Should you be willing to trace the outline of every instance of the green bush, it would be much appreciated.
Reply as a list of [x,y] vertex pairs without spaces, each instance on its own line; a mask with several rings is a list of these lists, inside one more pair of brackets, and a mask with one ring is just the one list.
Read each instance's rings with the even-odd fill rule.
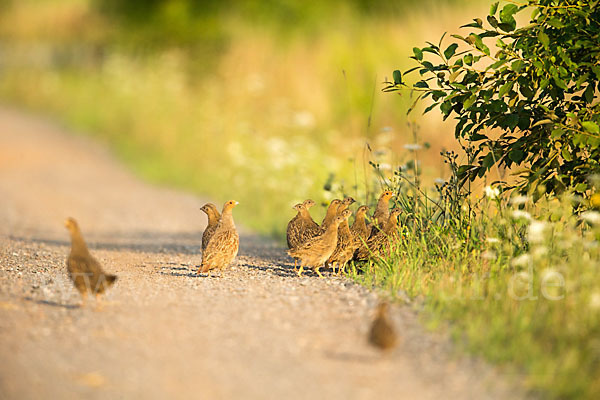
[[[536,200],[541,193],[560,194],[568,189],[586,197],[593,193],[588,177],[600,173],[600,103],[598,96],[600,73],[600,2],[581,0],[531,0],[521,6],[511,1],[500,9],[497,2],[493,4],[485,22],[478,18],[463,27],[470,30],[467,35],[451,35],[456,40],[442,48],[444,36],[437,45],[429,42],[427,47],[413,49],[413,58],[419,65],[403,73],[418,71],[420,78],[411,88],[419,93],[417,101],[430,98],[434,102],[426,108],[425,112],[438,108],[445,118],[452,116],[457,120],[455,135],[469,154],[468,162],[458,168],[458,176],[462,183],[484,176],[493,166],[522,167],[518,172],[520,178],[515,182],[497,182],[505,188],[532,193]],[[394,71],[394,80],[383,90],[396,91],[404,86],[401,71]],[[518,29],[515,14],[532,10],[530,23]]]

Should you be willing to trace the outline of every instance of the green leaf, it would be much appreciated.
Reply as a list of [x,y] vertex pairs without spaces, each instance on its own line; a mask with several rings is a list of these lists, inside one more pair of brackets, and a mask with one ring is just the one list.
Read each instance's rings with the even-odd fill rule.
[[473,55],[469,53],[470,54],[466,54],[463,59],[465,64],[471,66],[473,62]]
[[562,129],[558,128],[556,129],[554,129],[551,133],[551,139],[559,139],[564,133],[564,131]]
[[567,146],[563,147],[561,154],[564,159],[568,162],[572,161],[573,159],[573,158],[567,147],[565,147]]
[[598,79],[600,80],[600,66],[597,66],[595,65],[591,67],[592,71],[593,71],[597,78]]
[[458,48],[458,44],[454,43],[452,43],[444,52],[444,57],[445,55],[446,59],[450,59],[455,53],[456,49]]
[[581,123],[584,129],[588,132],[594,134],[600,134],[600,128],[595,122],[591,121],[585,121]]
[[468,99],[464,101],[463,106],[464,109],[468,109],[469,108],[474,104],[477,99],[477,96],[474,94],[472,94]]
[[524,66],[524,62],[521,60],[516,60],[511,64],[511,68],[514,72],[519,73],[517,72],[521,71]]
[[394,70],[393,73],[393,80],[396,85],[402,84],[402,75],[401,71],[397,70]]
[[500,89],[498,93],[498,97],[500,98],[504,96],[509,92],[511,91],[514,85],[514,81],[508,81],[500,87]]
[[511,150],[508,154],[508,158],[514,162],[518,164],[519,163],[524,159],[525,154],[522,150],[518,149],[514,149],[516,150]]
[[487,17],[487,20],[490,25],[495,28],[498,28],[498,23],[497,19],[493,16],[492,17],[491,15]]
[[489,14],[490,16],[494,16],[496,14],[498,7],[499,2],[496,2],[491,5]]
[[500,20],[502,24],[499,24],[500,28],[506,31],[510,31],[514,30],[516,26],[516,22],[513,16],[518,10],[518,6],[514,4],[508,4],[503,7],[500,13]]
[[559,29],[564,27],[565,26],[561,20],[555,17],[548,20],[547,23],[553,27]]
[[415,57],[418,61],[422,61],[423,59],[423,53],[421,49],[417,47],[415,47],[414,46],[413,51]]
[[494,161],[493,154],[490,152],[485,156],[481,162],[481,165],[489,170],[490,168],[494,163]]
[[549,47],[550,40],[547,34],[541,31],[540,31],[537,36],[539,41],[541,42],[544,47],[548,49]]
[[582,193],[586,191],[588,189],[588,185],[584,183],[580,183],[575,186],[575,191]]

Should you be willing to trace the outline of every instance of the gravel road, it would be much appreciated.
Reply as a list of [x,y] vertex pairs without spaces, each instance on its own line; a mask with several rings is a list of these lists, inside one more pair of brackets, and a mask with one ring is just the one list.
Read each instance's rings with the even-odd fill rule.
[[[55,123],[10,109],[0,109],[0,399],[60,399],[67,398],[112,399],[431,399],[446,398],[477,399],[522,397],[512,381],[484,362],[456,354],[446,335],[425,331],[413,307],[397,305],[391,310],[402,341],[393,354],[383,355],[366,345],[366,334],[377,300],[377,295],[341,277],[329,276],[322,280],[311,274],[298,279],[282,247],[242,229],[240,254],[234,265],[217,277],[199,276],[201,234],[207,220],[199,209],[205,199],[145,183],[130,173],[101,146],[76,135],[71,135]],[[80,298],[67,277],[64,263],[70,247],[63,221],[70,215],[78,220],[91,251],[107,271],[120,277],[105,297],[104,309],[97,311],[92,300],[85,309],[79,307]]]

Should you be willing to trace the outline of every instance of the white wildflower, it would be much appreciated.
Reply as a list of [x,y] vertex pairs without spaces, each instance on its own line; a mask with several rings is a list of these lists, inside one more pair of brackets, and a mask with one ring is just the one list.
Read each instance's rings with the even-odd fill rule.
[[435,183],[441,185],[443,185],[447,182],[444,179],[440,178],[436,178],[434,181]]
[[594,225],[600,225],[600,213],[596,211],[585,211],[580,215],[581,219],[582,219]]
[[308,129],[314,127],[316,120],[314,116],[311,112],[307,111],[301,111],[294,114],[294,124],[299,127],[302,128],[306,128]]
[[528,229],[528,241],[531,243],[539,243],[543,242],[548,224],[543,221],[532,221]]
[[500,239],[493,237],[489,237],[487,238],[486,239],[487,243],[493,244],[500,243]]
[[482,258],[485,259],[489,260],[493,260],[497,258],[497,256],[496,252],[489,250],[485,250],[481,255]]
[[527,220],[531,220],[532,219],[531,214],[525,211],[519,210],[513,210],[512,215],[512,216],[514,219],[518,219],[522,218]]
[[422,147],[422,146],[418,144],[414,143],[416,144],[405,144],[404,147],[403,145],[404,149],[411,151],[417,151],[423,148]]
[[548,252],[548,251],[547,247],[543,246],[536,246],[533,250],[532,252],[534,257],[539,258],[544,257]]
[[589,304],[590,308],[595,309],[600,309],[600,293],[596,292],[591,294],[589,300]]
[[486,186],[484,189],[485,194],[488,198],[492,199],[496,199],[500,194],[500,192],[499,188],[490,186]]
[[521,267],[529,265],[531,261],[531,257],[528,253],[524,253],[512,259],[511,264],[516,267]]
[[380,163],[379,165],[379,169],[383,171],[388,171],[392,170],[392,166],[388,163]]
[[510,204],[515,206],[522,205],[530,201],[530,198],[526,196],[518,195],[520,196],[516,196],[510,199]]

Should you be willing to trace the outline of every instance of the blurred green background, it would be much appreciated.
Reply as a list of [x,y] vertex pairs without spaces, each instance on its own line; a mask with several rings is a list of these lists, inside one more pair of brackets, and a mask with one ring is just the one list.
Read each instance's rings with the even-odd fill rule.
[[[457,32],[460,25],[489,10],[489,1],[480,0],[373,0],[306,2],[299,0],[274,1],[110,0],[0,0],[0,97],[3,102],[23,106],[56,118],[77,130],[105,142],[140,175],[150,180],[192,190],[220,202],[233,197],[242,204],[235,211],[242,223],[262,233],[281,236],[297,202],[309,197],[323,204],[344,192],[363,202],[371,201],[380,189],[367,161],[378,163],[383,174],[393,178],[393,170],[415,155],[402,149],[405,144],[432,143],[419,154],[424,180],[447,176],[438,151],[456,148],[452,126],[443,123],[434,115],[424,119],[415,113],[408,122],[405,112],[413,101],[409,92],[400,95],[381,93],[382,84],[394,69],[410,68],[412,49],[428,40],[436,42],[444,31]],[[315,218],[322,217],[324,207],[315,207]],[[417,122],[418,132],[406,123]]]

